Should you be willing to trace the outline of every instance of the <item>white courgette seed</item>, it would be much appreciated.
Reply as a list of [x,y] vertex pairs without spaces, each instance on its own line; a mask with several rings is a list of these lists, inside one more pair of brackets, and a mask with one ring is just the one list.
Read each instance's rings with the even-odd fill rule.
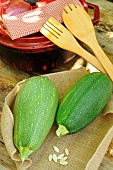
[[55,154],[53,154],[53,158],[54,162],[57,162],[57,155]]
[[62,154],[58,155],[57,159],[62,159],[64,155],[65,154]]
[[62,161],[66,161],[68,157],[63,157],[59,160]]
[[60,159],[60,164],[63,165],[67,165],[69,163],[66,161],[61,161]]
[[53,149],[58,153],[59,152],[59,148],[55,146],[53,146]]
[[[51,161],[53,160],[54,162],[58,162],[58,159],[61,166],[62,165],[67,165],[68,163],[66,160],[69,158],[67,157],[69,155],[69,151],[66,147],[65,149],[65,154],[63,153],[57,156],[56,154],[51,155],[53,154],[51,154],[49,155],[48,160]],[[55,146],[53,146],[54,151],[58,153],[59,152],[59,148]],[[63,156],[66,154],[67,156]]]
[[52,162],[53,156],[51,154],[50,154],[48,158],[50,162],[51,160]]
[[69,155],[69,151],[66,147],[65,150],[66,155]]

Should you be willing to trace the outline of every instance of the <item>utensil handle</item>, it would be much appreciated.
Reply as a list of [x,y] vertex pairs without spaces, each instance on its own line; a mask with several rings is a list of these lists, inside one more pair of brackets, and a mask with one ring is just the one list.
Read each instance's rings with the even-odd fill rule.
[[94,38],[92,43],[90,43],[90,46],[98,60],[99,60],[103,67],[106,71],[109,76],[112,80],[113,82],[113,65],[107,56],[102,49],[98,43],[96,39],[95,40]]
[[84,49],[83,49],[79,44],[75,50],[74,47],[74,42],[73,45],[71,46],[73,46],[71,51],[77,54],[83,58],[88,62],[93,65],[93,66],[99,70],[104,73],[106,73],[106,72],[103,67],[97,59],[96,57],[95,57]]

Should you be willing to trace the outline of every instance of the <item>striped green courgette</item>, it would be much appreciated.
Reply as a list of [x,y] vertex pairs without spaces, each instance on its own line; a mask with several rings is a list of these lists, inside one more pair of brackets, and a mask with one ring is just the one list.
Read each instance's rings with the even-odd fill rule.
[[13,112],[14,114],[14,143],[19,152],[21,158],[23,162],[29,155],[35,151],[40,148],[40,147],[47,135],[54,121],[56,112],[58,105],[58,93],[56,88],[52,81],[50,81],[47,77],[41,76],[35,76],[33,77],[28,79],[21,88],[15,99]]
[[85,127],[97,117],[97,115],[99,115],[110,98],[112,93],[112,82],[110,78],[108,76],[101,72],[98,72],[94,73],[88,74],[84,76],[79,80],[78,80],[75,84],[70,90],[64,98],[62,102],[59,107],[56,117],[56,121],[59,127],[58,128],[56,132],[57,136],[61,136],[66,134],[69,133],[74,133],[80,130]]

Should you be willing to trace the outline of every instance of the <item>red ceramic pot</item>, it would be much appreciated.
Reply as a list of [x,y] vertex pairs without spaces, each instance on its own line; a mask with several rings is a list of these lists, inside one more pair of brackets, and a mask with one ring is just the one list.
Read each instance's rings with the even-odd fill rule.
[[[17,68],[24,71],[31,72],[31,71],[36,72],[40,72],[45,73],[63,63],[65,63],[70,60],[76,55],[73,53],[62,49],[58,47],[51,42],[39,32],[35,34],[14,40],[11,40],[11,39],[6,32],[0,19],[0,57],[2,61],[15,68]],[[0,6],[0,16],[2,16],[2,14],[11,15],[16,15],[18,14],[29,10],[38,7],[38,3],[36,3],[30,4],[21,0],[18,0],[18,2],[14,0],[2,0]],[[93,24],[95,24],[99,22],[99,10],[98,6],[88,3],[87,4],[84,0],[80,0],[86,11],[88,11],[88,8],[92,8],[94,11],[94,15]],[[42,1],[44,3],[49,3],[53,1],[54,0],[40,0],[40,5]]]

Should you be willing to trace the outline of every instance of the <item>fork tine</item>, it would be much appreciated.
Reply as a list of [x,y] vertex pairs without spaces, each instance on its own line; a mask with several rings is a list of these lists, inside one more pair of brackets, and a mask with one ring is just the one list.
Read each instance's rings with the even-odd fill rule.
[[49,30],[45,27],[43,26],[40,30],[41,33],[51,41],[54,43],[55,40],[55,43],[57,38],[58,40],[58,35],[55,35],[55,34],[50,31],[52,30]]
[[67,13],[75,9],[76,8],[78,7],[74,4],[69,4],[65,6],[63,10]]
[[48,34],[46,35],[50,34],[54,35],[57,39],[59,35],[59,33],[58,33],[53,29],[50,27],[50,24],[49,26],[47,22],[46,24],[44,24],[43,28],[47,29],[46,30],[46,34],[48,30]]
[[75,8],[78,8],[76,7],[80,5],[72,4],[67,5],[69,6],[71,10],[75,10]]
[[46,25],[48,28],[49,29],[56,33],[56,34],[60,35],[62,32],[62,31],[58,29],[60,28],[58,28],[54,25],[48,20],[46,23]]
[[70,12],[71,9],[70,8],[68,5],[66,5],[63,10],[63,12],[67,13]]
[[54,18],[52,17],[50,17],[48,21],[53,25],[54,25],[55,29],[56,27],[58,31],[59,30],[61,34],[62,32],[62,31],[64,28],[64,26]]

